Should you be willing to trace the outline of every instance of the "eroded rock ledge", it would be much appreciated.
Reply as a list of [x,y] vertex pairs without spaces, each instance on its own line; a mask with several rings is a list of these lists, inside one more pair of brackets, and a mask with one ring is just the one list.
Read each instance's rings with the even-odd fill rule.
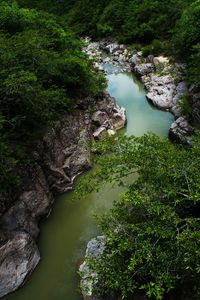
[[102,96],[95,99],[85,99],[80,102],[76,111],[72,114],[64,117],[46,129],[42,137],[33,151],[33,155],[35,163],[24,170],[24,178],[26,178],[21,194],[15,197],[13,203],[7,195],[0,194],[1,201],[0,220],[1,225],[0,234],[0,297],[12,292],[24,283],[25,279],[30,275],[40,260],[40,255],[36,243],[39,232],[38,223],[41,218],[49,214],[54,200],[55,195],[66,192],[72,188],[74,179],[77,175],[85,171],[91,167],[90,156],[90,152],[86,146],[93,136],[100,138],[96,133],[97,129],[103,127],[108,134],[111,130],[115,131],[121,128],[125,125],[126,119],[124,110],[116,105],[115,100],[105,93]]

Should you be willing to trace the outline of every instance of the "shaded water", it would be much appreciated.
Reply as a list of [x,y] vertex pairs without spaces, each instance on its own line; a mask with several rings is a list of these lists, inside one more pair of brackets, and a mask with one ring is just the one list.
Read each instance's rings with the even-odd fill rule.
[[[73,191],[59,198],[54,205],[52,212],[49,218],[43,221],[41,225],[41,232],[39,240],[39,247],[42,259],[38,267],[23,288],[12,294],[3,298],[7,300],[80,300],[81,296],[78,290],[78,279],[77,272],[78,266],[83,258],[87,242],[98,233],[97,225],[92,213],[100,214],[111,208],[113,200],[118,198],[119,188],[106,185],[100,192],[88,196],[86,199],[72,200]],[[168,131],[173,119],[171,114],[157,110],[148,103],[145,96],[145,92],[140,82],[128,73],[113,74],[118,70],[110,65],[104,65],[108,72],[108,90],[110,94],[116,98],[118,104],[126,108],[128,122],[126,130],[127,134],[134,134],[139,136],[149,131],[153,132],[162,137],[167,137]],[[77,179],[76,184],[79,184]]]

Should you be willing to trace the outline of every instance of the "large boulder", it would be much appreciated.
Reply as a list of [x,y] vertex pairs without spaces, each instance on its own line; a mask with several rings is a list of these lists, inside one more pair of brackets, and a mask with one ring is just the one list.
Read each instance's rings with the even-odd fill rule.
[[106,46],[106,50],[110,52],[112,54],[119,50],[120,50],[120,45],[116,43],[111,43],[113,44],[109,44]]
[[153,62],[155,65],[164,64],[168,64],[169,62],[169,58],[161,56],[157,57],[154,57]]
[[102,125],[104,124],[107,119],[108,121],[108,116],[106,112],[104,111],[99,111],[98,109],[98,111],[94,113],[92,117],[92,121],[98,125]]
[[125,108],[121,107],[116,104],[115,99],[108,94],[105,93],[103,99],[100,99],[97,106],[98,106],[98,110],[97,111],[93,113],[92,120],[94,124],[95,125],[99,125],[99,127],[97,127],[93,133],[93,137],[96,139],[100,139],[104,137],[106,134],[111,135],[116,131],[121,129],[125,127],[127,119],[126,118],[126,113]]
[[144,64],[140,64],[135,66],[135,70],[134,70],[136,74],[137,75],[141,77],[142,76],[147,75],[154,72],[155,69],[154,64],[150,63],[142,63]]
[[112,116],[111,123],[113,127],[115,130],[119,130],[125,127],[126,123],[126,113],[125,108],[117,106],[116,106],[115,110]]
[[152,55],[148,55],[146,58],[146,63],[149,63],[154,64],[154,56]]
[[191,146],[192,144],[192,140],[191,136],[192,130],[189,126],[189,124],[186,118],[185,117],[181,117],[172,123],[172,124],[169,131],[169,137],[172,141],[186,145]]
[[26,278],[34,269],[38,263],[40,259],[39,251],[34,241],[28,233],[22,232],[14,232],[9,238],[4,241],[1,241],[0,252],[0,298],[15,290],[21,285],[23,284]]
[[129,62],[131,67],[131,71],[134,72],[135,71],[135,67],[136,65],[140,65],[142,63],[141,58],[138,54],[134,54],[129,60]]
[[170,110],[174,105],[173,99],[176,92],[176,87],[174,79],[169,75],[159,76],[155,75],[151,75],[145,82],[145,86],[148,91],[147,96],[146,94],[147,99],[151,102],[157,107],[161,109],[168,110]]

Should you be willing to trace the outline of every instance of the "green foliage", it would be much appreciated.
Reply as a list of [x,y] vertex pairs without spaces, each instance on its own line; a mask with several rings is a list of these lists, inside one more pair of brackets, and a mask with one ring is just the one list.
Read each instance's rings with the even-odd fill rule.
[[158,40],[153,40],[151,44],[149,45],[145,45],[147,46],[142,47],[143,56],[146,57],[151,54],[155,55],[153,56],[158,56],[165,53],[166,52],[166,48],[165,43],[162,42]]
[[[100,186],[107,181],[118,184],[124,183],[126,190],[121,196],[121,200],[115,203],[111,212],[103,216],[100,220],[101,231],[107,237],[105,250],[102,256],[90,262],[90,267],[97,273],[101,284],[96,290],[116,290],[124,297],[139,290],[143,291],[151,299],[161,299],[172,290],[179,286],[183,289],[189,282],[193,291],[194,299],[198,299],[199,286],[200,254],[200,206],[199,202],[200,196],[200,176],[199,172],[200,160],[200,149],[199,141],[195,143],[193,148],[186,149],[181,146],[176,146],[151,134],[139,138],[133,137],[128,138],[122,137],[109,141],[108,144],[102,143],[95,145],[96,149],[102,155],[97,155],[98,169],[96,169],[79,189],[89,191]],[[136,171],[138,176],[134,176],[130,184],[130,178]]]
[[[39,130],[49,122],[57,117],[61,114],[71,111],[75,106],[79,98],[83,98],[89,95],[95,96],[102,92],[105,85],[105,81],[101,75],[93,70],[92,65],[81,51],[82,43],[69,30],[65,30],[56,20],[53,16],[46,13],[24,8],[19,8],[15,2],[10,1],[10,3],[3,1],[0,5],[0,62],[1,66],[0,75],[0,89],[1,99],[0,103],[1,125],[0,131],[1,137],[1,155],[0,166],[1,172],[0,189],[5,189],[10,182],[8,174],[13,173],[12,177],[16,177],[14,171],[19,160],[19,153],[29,151],[25,148],[35,131]],[[25,152],[23,157],[20,153],[20,161],[25,156]],[[11,151],[17,147],[19,151]]]
[[186,55],[190,55],[192,51],[193,46],[197,44],[199,42],[200,36],[200,20],[199,22],[200,14],[200,1],[198,0],[196,1],[192,1],[193,3],[184,10],[180,19],[177,23],[176,27],[175,28],[175,33],[173,39],[174,47],[174,51],[177,51],[181,56]]
[[192,108],[191,106],[189,94],[185,93],[187,94],[184,94],[181,98],[180,102],[179,103],[182,113],[187,116],[190,117],[192,113]]
[[188,79],[191,84],[194,84],[197,89],[199,89],[200,87],[200,68],[199,70],[200,62],[200,43],[197,43],[197,44],[193,46],[193,49],[192,54],[189,58],[188,67]]

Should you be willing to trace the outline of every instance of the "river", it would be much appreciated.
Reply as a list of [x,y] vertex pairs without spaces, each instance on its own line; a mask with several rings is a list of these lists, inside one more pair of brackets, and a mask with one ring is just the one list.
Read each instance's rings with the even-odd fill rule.
[[[93,217],[93,213],[101,214],[111,208],[113,200],[118,198],[119,189],[106,185],[100,192],[90,195],[85,199],[73,200],[73,192],[70,192],[63,196],[58,198],[54,205],[51,215],[40,224],[41,231],[39,239],[39,247],[42,259],[40,263],[30,278],[22,288],[10,295],[3,298],[5,300],[78,300],[82,299],[78,288],[79,279],[77,273],[78,267],[83,258],[87,243],[90,239],[98,234],[98,230],[96,222]],[[159,137],[167,138],[169,128],[173,120],[173,116],[167,112],[160,111],[151,106],[146,99],[145,95],[145,91],[141,83],[130,73],[116,73],[117,68],[108,64],[104,66],[108,73],[108,85],[107,89],[110,94],[116,98],[118,104],[126,108],[127,116],[127,126],[125,130],[128,135],[135,134],[133,135],[140,136],[149,131],[156,133]],[[76,182],[78,185],[79,178]]]

